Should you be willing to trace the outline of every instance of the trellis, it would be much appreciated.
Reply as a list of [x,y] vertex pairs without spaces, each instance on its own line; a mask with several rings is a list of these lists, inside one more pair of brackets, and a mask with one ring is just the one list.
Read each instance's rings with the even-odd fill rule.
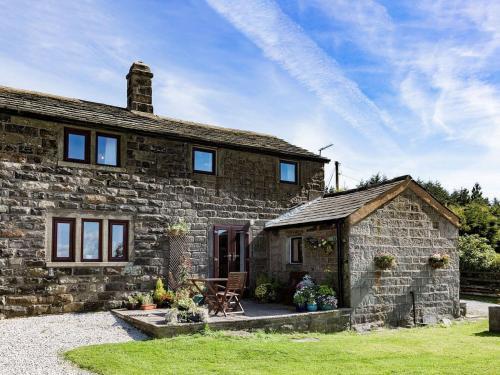
[[[170,285],[173,284],[178,284],[181,278],[183,256],[189,256],[188,251],[188,245],[187,236],[184,234],[179,234],[177,235],[169,235],[168,240],[168,267],[167,267],[169,275],[168,282],[168,287],[171,289],[176,289],[177,285]],[[170,280],[172,276],[173,280]]]

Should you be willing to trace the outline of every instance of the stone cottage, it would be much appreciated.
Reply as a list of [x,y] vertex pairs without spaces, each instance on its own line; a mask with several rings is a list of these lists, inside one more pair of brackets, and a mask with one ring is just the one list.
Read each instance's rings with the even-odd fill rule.
[[[402,325],[434,322],[443,317],[459,317],[459,258],[456,248],[459,220],[454,214],[436,200],[409,176],[403,176],[374,186],[326,195],[298,206],[266,224],[269,244],[268,268],[271,275],[285,283],[291,273],[307,272],[319,282],[325,282],[333,284],[342,306],[353,308],[351,324]],[[387,269],[379,269],[375,264],[375,257],[387,253],[394,258],[395,264]],[[449,263],[443,268],[433,268],[430,257],[436,253],[449,256]]]
[[167,226],[183,219],[189,225],[188,248],[194,274],[225,277],[232,270],[249,272],[251,283],[257,274],[267,271],[267,250],[263,232],[264,224],[293,205],[320,196],[324,188],[324,165],[326,158],[292,145],[278,138],[249,131],[235,130],[161,117],[152,112],[152,73],[146,64],[135,62],[127,75],[127,104],[125,108],[0,86],[0,315],[9,317],[25,315],[116,308],[130,292],[151,289],[157,277],[165,277],[168,249]]

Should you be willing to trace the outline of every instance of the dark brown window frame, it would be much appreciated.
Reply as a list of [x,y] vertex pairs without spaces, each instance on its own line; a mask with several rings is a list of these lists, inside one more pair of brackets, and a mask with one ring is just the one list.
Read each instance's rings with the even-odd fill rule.
[[[299,165],[297,161],[283,160],[279,160],[279,177],[280,183],[297,185],[298,184],[299,176]],[[294,182],[285,180],[282,179],[281,172],[281,166],[282,162],[284,164],[294,165],[295,167],[295,174],[294,178],[295,180]]]
[[[291,237],[290,240],[290,256],[289,260],[290,264],[303,264],[303,238],[301,237]],[[300,246],[299,261],[297,262],[293,260],[293,244],[294,240],[300,240]]]
[[[121,136],[116,134],[112,134],[99,132],[96,132],[95,143],[95,155],[96,165],[106,166],[113,167],[120,167],[121,165]],[[98,140],[99,136],[109,138],[113,138],[117,140],[117,153],[116,157],[117,163],[116,165],[101,163],[99,163],[98,158],[98,153],[99,149],[98,144]]]
[[[76,220],[73,218],[66,218],[54,217],[52,221],[52,261],[57,262],[74,262],[75,258],[75,232]],[[59,223],[70,224],[70,229],[69,233],[70,237],[69,242],[69,257],[57,257],[57,235],[58,230],[57,225]]]
[[[213,149],[204,148],[198,147],[192,147],[192,172],[197,173],[211,175],[216,175],[217,155],[217,151]],[[212,161],[212,170],[211,172],[199,170],[195,169],[195,152],[197,151],[209,153],[213,154]]]
[[[89,130],[70,128],[64,128],[64,141],[63,160],[65,161],[86,164],[90,164],[91,160],[90,161],[91,135],[91,131]],[[68,157],[69,137],[70,134],[82,135],[85,136],[85,143],[84,160],[70,158]]]
[[[84,218],[85,219],[81,219],[81,261],[84,262],[102,262],[103,258],[103,221],[102,219],[98,219]],[[84,256],[84,223],[86,222],[95,222],[99,223],[99,247],[98,251],[99,257],[96,259],[85,259]]]
[[[108,261],[115,261],[124,262],[128,261],[129,256],[128,251],[129,253],[129,221],[125,220],[108,220]],[[124,258],[117,258],[112,256],[112,225],[124,225]]]

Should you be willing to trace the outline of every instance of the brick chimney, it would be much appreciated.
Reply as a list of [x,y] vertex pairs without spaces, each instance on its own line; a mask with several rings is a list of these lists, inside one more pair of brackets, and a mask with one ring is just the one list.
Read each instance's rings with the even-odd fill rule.
[[127,81],[127,109],[142,112],[153,113],[152,98],[152,79],[153,75],[149,67],[141,61],[137,61],[132,64],[126,77]]

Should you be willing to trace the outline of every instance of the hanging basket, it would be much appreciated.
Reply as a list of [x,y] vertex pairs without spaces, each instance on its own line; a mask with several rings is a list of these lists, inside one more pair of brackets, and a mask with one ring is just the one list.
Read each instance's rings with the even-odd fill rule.
[[445,268],[449,264],[450,258],[448,254],[441,254],[437,253],[432,255],[429,258],[429,263],[432,268],[436,269]]
[[377,268],[378,268],[382,270],[387,270],[392,268],[396,266],[396,263],[395,256],[391,254],[377,254],[374,258],[374,262]]

